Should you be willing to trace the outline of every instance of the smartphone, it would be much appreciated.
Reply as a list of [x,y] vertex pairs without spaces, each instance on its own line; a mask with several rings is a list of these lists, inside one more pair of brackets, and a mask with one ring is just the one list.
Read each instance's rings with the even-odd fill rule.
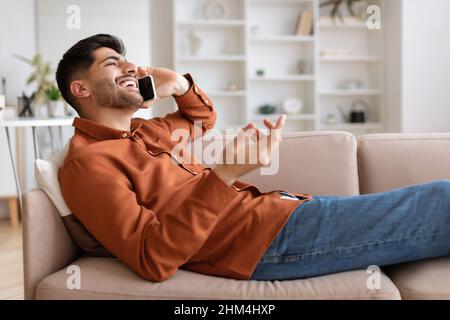
[[138,79],[140,93],[144,100],[144,102],[155,99],[157,96],[153,77],[151,75]]

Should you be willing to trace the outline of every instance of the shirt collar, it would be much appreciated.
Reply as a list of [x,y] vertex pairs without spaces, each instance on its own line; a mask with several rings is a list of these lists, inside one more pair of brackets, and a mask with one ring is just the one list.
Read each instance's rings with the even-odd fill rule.
[[88,119],[76,117],[73,122],[73,127],[88,135],[97,139],[98,140],[121,139],[128,138],[142,126],[138,121],[131,121],[131,129],[126,131],[120,130],[105,126],[94,121]]

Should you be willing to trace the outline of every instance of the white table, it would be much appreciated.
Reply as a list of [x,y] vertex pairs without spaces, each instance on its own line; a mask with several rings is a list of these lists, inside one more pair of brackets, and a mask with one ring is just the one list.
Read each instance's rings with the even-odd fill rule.
[[[59,127],[60,131],[60,135],[62,135],[61,127],[66,126],[71,126],[73,122],[74,117],[59,117],[47,118],[25,117],[19,117],[9,118],[5,117],[5,119],[0,123],[0,127],[4,127],[5,128],[9,152],[11,162],[13,170],[16,186],[17,193],[19,200],[21,210],[22,208],[22,194],[16,163],[14,157],[11,143],[10,132],[10,128],[32,128],[34,152],[35,159],[38,159],[39,155],[39,147],[37,139],[36,130],[37,127]],[[53,138],[51,133],[51,139],[53,144]]]

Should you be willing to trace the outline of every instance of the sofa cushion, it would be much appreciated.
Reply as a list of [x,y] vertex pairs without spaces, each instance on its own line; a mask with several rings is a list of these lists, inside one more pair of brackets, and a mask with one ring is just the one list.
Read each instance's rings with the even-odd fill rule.
[[385,271],[395,284],[399,290],[403,299],[407,300],[440,299],[450,300],[450,257],[442,257],[442,258],[423,260],[415,262],[411,262],[385,268]]
[[98,242],[72,213],[68,207],[62,195],[58,179],[58,170],[62,165],[67,154],[70,142],[70,139],[62,150],[58,151],[49,160],[37,159],[35,163],[35,175],[38,186],[45,192],[57,209],[60,215],[68,233],[75,244],[85,252],[93,256],[104,257],[112,257],[112,254],[107,250]]
[[366,284],[369,274],[364,270],[351,271],[300,280],[280,281],[250,281],[229,279],[204,275],[183,270],[178,270],[174,276],[163,282],[156,283],[144,280],[116,259],[112,258],[98,258],[83,256],[70,264],[79,267],[80,275],[80,289],[67,289],[66,283],[73,274],[68,273],[65,268],[49,276],[39,283],[36,293],[36,299],[148,299],[152,300],[161,299],[400,299],[400,294],[389,278],[381,274],[381,288],[377,290],[369,290]]
[[68,151],[70,140],[60,151],[59,151],[54,154],[51,158],[47,160],[41,159],[37,159],[35,163],[35,175],[38,187],[42,189],[47,195],[51,200],[57,209],[59,213],[62,217],[72,214],[70,210],[67,206],[64,200],[59,186],[58,179],[58,170],[63,163]]

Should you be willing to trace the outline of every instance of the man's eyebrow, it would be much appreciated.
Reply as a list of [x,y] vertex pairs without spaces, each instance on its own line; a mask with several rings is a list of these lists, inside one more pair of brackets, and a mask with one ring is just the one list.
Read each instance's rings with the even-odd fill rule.
[[[101,64],[106,61],[110,59],[112,59],[118,61],[122,60],[121,58],[122,58],[121,56],[111,55],[113,56],[109,56],[104,59],[98,63]],[[123,60],[125,61],[127,60],[125,59]]]

